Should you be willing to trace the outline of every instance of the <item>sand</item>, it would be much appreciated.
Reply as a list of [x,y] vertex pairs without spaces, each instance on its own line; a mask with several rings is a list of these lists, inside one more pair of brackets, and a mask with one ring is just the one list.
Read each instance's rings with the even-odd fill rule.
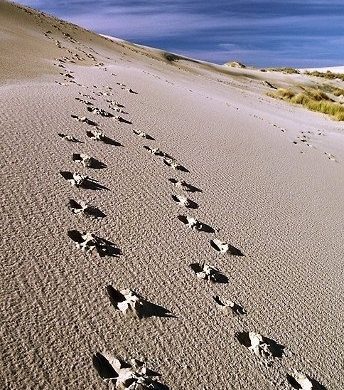
[[[312,77],[246,69],[233,69],[206,63],[175,58],[171,61],[160,51],[111,40],[37,12],[0,1],[0,66],[0,95],[2,143],[1,186],[2,348],[0,389],[111,389],[110,380],[103,381],[93,363],[95,354],[147,361],[148,367],[160,373],[159,381],[171,389],[297,389],[289,376],[297,369],[313,380],[314,389],[342,389],[344,385],[342,339],[343,328],[344,178],[344,123],[265,96],[269,89],[265,81],[281,86],[302,82],[314,85],[325,81]],[[148,301],[165,309],[140,318],[122,313],[109,298],[107,286],[117,290],[132,289]],[[266,360],[239,342],[241,332],[255,332],[285,347],[283,355],[276,352]],[[97,240],[97,249],[84,253],[67,234],[72,230],[91,232],[114,243],[105,247]],[[108,189],[78,188],[63,178],[59,172],[81,172]],[[189,264],[215,266],[229,281],[224,283],[215,283],[197,276]],[[107,216],[97,219],[69,210],[69,199],[88,202]],[[71,115],[84,116],[98,124],[101,131],[116,144],[93,140],[85,134],[96,127],[73,119]],[[175,170],[163,162],[163,157],[149,153],[144,147],[157,148],[171,156],[189,172]],[[85,154],[107,165],[96,170],[73,161],[72,154]],[[214,230],[191,229],[178,219],[180,215],[193,217]],[[245,309],[246,315],[219,308],[214,296],[223,301],[230,300]],[[88,104],[74,98],[91,102],[93,106],[122,117],[125,121],[101,116],[87,110]],[[216,238],[241,252],[218,253],[209,243]],[[203,191],[187,192],[169,182],[170,177],[183,180]],[[194,209],[176,203],[171,195],[184,195],[194,202]],[[124,107],[122,113],[114,111],[106,100],[119,101]],[[71,135],[81,142],[69,142],[57,134]],[[148,133],[154,140],[139,137],[134,131]],[[64,57],[71,59],[76,63],[57,61]],[[307,143],[299,140],[307,135]]]

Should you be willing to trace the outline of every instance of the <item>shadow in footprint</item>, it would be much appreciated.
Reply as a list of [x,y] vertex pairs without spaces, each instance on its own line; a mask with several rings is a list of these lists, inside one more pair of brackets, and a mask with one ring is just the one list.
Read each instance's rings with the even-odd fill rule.
[[105,143],[106,144],[114,146],[123,146],[122,144],[106,136],[105,136],[103,137],[102,137],[101,141]]
[[[183,181],[180,186],[181,188],[187,190],[185,191],[194,192],[198,192],[202,193],[203,191],[200,189],[194,186]],[[181,182],[173,178],[169,178],[169,181],[174,184],[178,184],[176,183]]]
[[69,230],[67,233],[70,238],[77,244],[85,244],[90,243],[89,245],[94,247],[100,257],[110,256],[111,257],[119,257],[122,253],[120,249],[112,242],[110,241],[90,233],[82,233],[76,230]]
[[159,305],[146,301],[145,300],[143,306],[139,309],[138,313],[141,318],[157,317],[166,318],[176,318],[176,316],[172,314],[169,310]]
[[93,366],[101,378],[109,383],[110,382],[112,386],[111,388],[125,389],[129,388],[136,389],[144,389],[169,390],[169,387],[159,382],[156,378],[160,377],[161,374],[146,367],[144,362],[132,358],[131,364],[121,359],[115,357],[111,359],[111,363],[105,356],[100,353],[95,353],[92,358]]
[[214,283],[225,284],[227,284],[229,281],[228,277],[221,272],[216,268],[205,264],[196,263],[192,263],[189,267],[193,270],[197,277],[206,280],[208,280]]
[[154,138],[148,134],[145,134],[145,139],[150,140],[155,140],[155,138]]
[[133,133],[138,136],[144,138],[148,140],[156,140],[153,137],[146,133],[142,131],[134,130],[133,129]]
[[102,109],[100,109],[96,107],[86,107],[88,112],[91,112],[101,116],[106,117],[113,118],[114,116],[113,114],[106,111]]
[[165,155],[164,151],[163,153],[159,148],[152,148],[146,145],[144,145],[143,148],[144,148],[148,151],[153,155],[160,157],[166,156]]
[[128,124],[132,124],[132,122],[122,117],[116,117],[117,120],[122,123]]
[[172,162],[170,157],[166,155],[164,159],[163,160],[164,164],[176,170],[177,170],[188,173],[190,172],[187,168],[179,164],[174,161],[173,160]]
[[245,315],[247,314],[245,309],[240,305],[235,303],[236,302],[228,301],[222,301],[219,296],[213,296],[213,298],[216,303],[220,308],[225,309],[229,309],[231,310],[233,314],[240,315]]
[[73,136],[67,135],[62,133],[58,133],[58,136],[70,142],[77,143],[83,143],[83,142],[77,139]]
[[96,249],[100,257],[108,256],[113,257],[118,257],[122,255],[122,251],[116,246],[116,244],[106,239],[95,236],[97,242]]
[[[226,243],[227,244],[222,243],[228,247],[229,248],[225,251],[232,255],[237,256],[245,256],[241,250],[235,247],[230,244]],[[219,252],[224,253],[219,246],[219,245],[217,242],[217,240],[210,240],[210,244],[215,250]]]
[[94,169],[103,169],[107,167],[108,166],[104,163],[96,159],[92,158],[91,159],[91,163],[90,167]]
[[86,204],[85,202],[81,202],[79,203],[72,199],[70,199],[68,205],[74,214],[82,213],[89,217],[93,219],[101,219],[107,216],[105,214],[98,208],[94,206]]
[[94,191],[103,190],[108,190],[110,189],[105,186],[101,185],[97,180],[89,178],[87,178],[87,180],[83,183],[81,187],[85,189],[94,190]]
[[[318,381],[307,376],[306,376],[312,384],[312,390],[326,390],[326,387],[319,383]],[[290,385],[295,389],[303,390],[300,384],[298,383],[294,377],[288,374],[287,375],[287,380]]]
[[[78,186],[79,187],[85,189],[96,190],[94,191],[101,190],[108,190],[110,189],[98,183],[98,181],[94,179],[90,178],[86,176]],[[72,173],[68,171],[60,171],[61,176],[66,180],[69,181],[75,180],[74,179],[73,173]]]
[[69,230],[67,233],[70,238],[76,243],[80,243],[84,242],[84,240],[81,233],[79,231],[75,230]]
[[73,115],[70,116],[74,119],[78,120],[80,122],[85,123],[92,126],[97,126],[99,125],[95,122],[85,117],[80,117],[76,115],[71,114]]
[[263,342],[264,342],[269,345],[270,353],[271,351],[272,356],[277,358],[281,358],[285,356],[285,346],[282,345],[273,340],[263,336]]
[[171,195],[172,199],[177,203],[183,205],[187,208],[193,209],[197,209],[199,207],[197,203],[189,199],[185,198],[186,199],[184,202],[184,197],[182,197],[175,195]]
[[107,167],[108,166],[104,163],[92,157],[91,157],[81,154],[74,153],[72,157],[73,161],[81,163],[85,166],[89,168],[96,169],[103,169]]
[[92,206],[90,206],[83,212],[87,215],[93,218],[97,219],[101,219],[106,217],[106,214],[102,212],[99,208]]
[[[176,316],[172,314],[169,310],[159,305],[150,302],[142,298],[141,301],[141,305],[137,307],[136,312],[137,316],[140,318],[159,317],[176,318]],[[114,288],[109,284],[106,289],[108,295],[111,303],[117,310],[118,308],[118,303],[126,301],[126,299],[122,293]]]
[[[214,233],[215,231],[211,226],[206,224],[202,222],[203,223],[200,223],[198,228],[196,230],[205,232],[206,233]],[[183,224],[188,225],[189,222],[188,221],[186,216],[184,215],[178,215],[178,217],[177,217]]]
[[118,374],[108,360],[100,353],[97,353],[93,355],[92,359],[93,365],[96,370],[101,378],[104,379],[116,379],[118,376]]
[[[266,337],[262,336],[262,343],[266,344],[272,357],[277,358],[283,358],[285,355],[285,348],[286,347],[281,344],[279,344],[275,341]],[[234,334],[236,335],[235,336],[240,343],[242,345],[248,348],[251,347],[251,341],[249,336],[249,332],[238,332]]]
[[94,132],[92,131],[86,131],[86,133],[87,137],[97,140],[109,145],[116,146],[123,146],[122,144],[106,136],[101,133],[100,134],[96,136]]

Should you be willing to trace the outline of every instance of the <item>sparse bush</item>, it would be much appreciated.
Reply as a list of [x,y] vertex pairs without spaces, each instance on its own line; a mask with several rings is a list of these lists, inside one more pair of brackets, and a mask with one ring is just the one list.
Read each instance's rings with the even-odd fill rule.
[[332,92],[335,96],[339,97],[340,96],[344,96],[344,89],[342,88],[335,88]]
[[163,52],[163,56],[167,61],[172,62],[177,61],[183,58],[179,56],[172,53],[165,52],[164,54]]
[[325,72],[313,71],[306,71],[305,74],[313,76],[320,77],[328,79],[339,79],[343,81],[344,81],[344,74],[342,73],[334,73],[330,71]]
[[289,100],[295,96],[295,93],[289,89],[282,88],[278,88],[278,90],[274,93],[270,94],[273,96],[278,95],[275,97],[278,97],[282,99]]
[[288,74],[300,74],[300,73],[297,69],[289,67],[285,67],[283,68],[274,68],[268,69],[272,71],[287,73]]

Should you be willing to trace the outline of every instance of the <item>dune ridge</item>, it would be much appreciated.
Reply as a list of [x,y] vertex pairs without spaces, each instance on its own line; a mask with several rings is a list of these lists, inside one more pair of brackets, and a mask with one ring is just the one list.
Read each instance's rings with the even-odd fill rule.
[[[304,84],[314,87],[324,82],[302,74],[287,74],[213,65],[120,41],[116,42],[31,9],[0,1],[1,60],[0,86],[1,124],[3,136],[1,176],[2,240],[2,347],[0,387],[5,389],[88,388],[129,388],[129,383],[143,383],[147,388],[194,389],[339,389],[343,388],[341,337],[343,326],[343,164],[344,158],[343,125],[319,114],[275,100],[266,95],[271,89]],[[328,82],[343,88],[340,81]],[[22,54],[18,58],[12,47]]]

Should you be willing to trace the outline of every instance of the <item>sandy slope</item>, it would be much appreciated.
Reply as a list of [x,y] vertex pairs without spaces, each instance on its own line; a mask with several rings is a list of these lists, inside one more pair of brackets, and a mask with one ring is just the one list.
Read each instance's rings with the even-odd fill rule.
[[[286,378],[296,368],[319,382],[318,389],[340,389],[344,386],[342,341],[343,323],[344,156],[343,125],[326,117],[267,97],[265,79],[280,86],[301,82],[323,82],[305,76],[232,69],[184,60],[168,61],[161,52],[113,42],[66,23],[0,1],[1,56],[0,119],[2,135],[1,196],[2,346],[0,387],[6,389],[89,389],[108,388],[92,365],[92,354],[105,351],[123,358],[141,358],[161,374],[160,381],[173,389],[292,389]],[[124,316],[111,305],[105,289],[109,284],[118,289],[132,287],[150,301],[171,311],[175,318],[153,316],[141,320]],[[256,331],[287,347],[287,355],[267,367],[234,337],[236,332]],[[78,250],[66,232],[71,229],[93,232],[114,242],[123,253],[118,257],[99,257],[95,252],[87,256]],[[81,93],[97,107],[110,111],[106,99],[118,100],[129,114],[119,114],[133,123],[128,124],[87,112],[85,104],[75,99]],[[182,178],[203,191],[186,195],[199,204],[199,209],[187,210],[172,201],[171,194],[182,194],[167,180],[172,177]],[[59,170],[84,172],[110,189],[97,191],[74,188],[60,176]],[[213,284],[197,278],[188,265],[195,262],[206,262],[216,266],[229,278],[229,284]],[[80,215],[73,215],[66,205],[69,198],[89,200],[107,215],[102,221],[92,221]],[[97,121],[103,133],[123,145],[114,146],[90,140],[85,133],[93,127],[70,118],[73,113]],[[242,304],[248,314],[241,317],[220,312],[212,299],[215,294]],[[157,147],[176,158],[190,173],[174,171],[144,149],[144,145]],[[176,217],[188,213],[215,228],[215,233],[198,232],[187,228]],[[245,256],[220,255],[208,243],[215,236],[242,250]],[[83,168],[72,161],[72,153],[86,153],[105,163],[106,169]],[[58,67],[56,58],[71,57],[77,53],[85,59],[62,63],[66,68]],[[71,143],[58,137],[59,132],[73,135],[83,143]],[[148,132],[155,140],[144,140],[134,134],[133,129]],[[64,78],[59,72],[73,71],[74,79]],[[130,93],[116,83],[123,83],[138,94]],[[309,137],[306,144],[299,141],[302,132]],[[334,154],[334,162],[325,153]]]

